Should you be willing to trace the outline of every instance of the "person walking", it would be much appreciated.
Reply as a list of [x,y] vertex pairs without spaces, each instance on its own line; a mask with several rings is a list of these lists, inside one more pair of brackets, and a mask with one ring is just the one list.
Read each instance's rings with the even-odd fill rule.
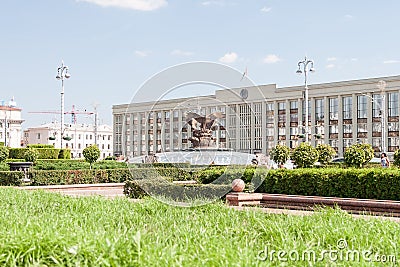
[[388,158],[387,157],[386,153],[382,153],[381,156],[381,167],[386,168],[390,167],[390,162]]

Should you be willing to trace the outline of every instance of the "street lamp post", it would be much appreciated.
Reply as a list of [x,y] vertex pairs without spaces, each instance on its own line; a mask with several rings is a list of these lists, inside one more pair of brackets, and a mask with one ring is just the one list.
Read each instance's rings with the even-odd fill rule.
[[[313,72],[315,71],[314,67],[314,63],[312,60],[308,60],[306,56],[305,59],[301,61],[298,62],[298,69],[296,73],[300,74],[304,73],[305,79],[305,91],[304,95],[305,101],[305,142],[308,142],[309,129],[308,120],[308,115],[309,117],[308,110],[309,106],[308,105],[308,100],[309,96],[308,92],[307,75],[308,71]],[[308,65],[310,65],[310,68],[308,68]],[[303,71],[301,68],[303,65]]]
[[57,72],[56,80],[61,80],[62,85],[61,96],[61,119],[60,134],[61,132],[60,139],[60,147],[62,150],[63,146],[63,137],[64,117],[64,80],[70,78],[70,74],[68,72],[68,67],[64,65],[64,64],[63,60],[62,63],[60,67],[58,67]]

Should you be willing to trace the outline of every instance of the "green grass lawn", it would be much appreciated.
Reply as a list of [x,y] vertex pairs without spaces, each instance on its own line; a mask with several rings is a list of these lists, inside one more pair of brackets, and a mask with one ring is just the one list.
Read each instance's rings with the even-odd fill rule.
[[[239,211],[226,207],[222,202],[198,207],[186,208],[169,206],[151,199],[136,203],[124,198],[111,200],[100,197],[85,197],[77,198],[39,191],[34,192],[10,188],[0,188],[0,266],[7,266],[386,266],[394,266],[393,257],[400,258],[397,246],[400,235],[400,227],[399,223],[378,219],[356,219],[339,210],[327,209],[321,210],[310,216],[271,215],[258,211]],[[387,262],[368,262],[377,260]]]

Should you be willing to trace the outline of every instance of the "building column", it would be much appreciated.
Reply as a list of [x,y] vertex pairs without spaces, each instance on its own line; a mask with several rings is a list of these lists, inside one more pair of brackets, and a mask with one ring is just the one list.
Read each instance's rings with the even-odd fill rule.
[[261,139],[262,150],[262,154],[267,154],[267,140],[266,142],[267,137],[267,133],[266,129],[267,123],[266,117],[267,119],[266,113],[267,115],[267,102],[262,102],[261,105],[262,105],[261,112],[261,135],[262,141]]
[[274,118],[274,147],[278,144],[279,140],[278,125],[278,113],[279,113],[278,109],[278,105],[277,101],[275,101],[273,102]]
[[352,96],[352,135],[352,144],[357,144],[358,142],[358,99],[357,95],[353,93]]
[[343,99],[341,95],[338,95],[338,154],[339,156],[343,156]]
[[326,96],[325,96],[323,101],[324,103],[324,144],[329,144],[329,122],[330,118],[329,107],[330,107],[329,98]]
[[235,123],[236,123],[235,127],[236,135],[236,146],[235,151],[240,151],[240,128],[239,130],[240,124],[240,115],[239,106],[237,103],[235,107],[236,113],[236,118]]
[[290,101],[287,99],[285,102],[285,130],[286,146],[289,147],[290,147]]
[[372,145],[373,144],[372,140],[373,124],[373,108],[372,95],[371,93],[367,93],[368,97],[367,98],[367,142]]
[[316,144],[315,138],[315,134],[314,134],[316,130],[315,128],[316,124],[315,123],[316,119],[315,112],[316,114],[315,103],[315,99],[316,98],[312,97],[310,99],[310,111],[309,115],[311,115],[310,120],[311,118],[311,125],[309,128],[311,134],[311,138],[309,140],[311,145],[315,147],[315,142]]

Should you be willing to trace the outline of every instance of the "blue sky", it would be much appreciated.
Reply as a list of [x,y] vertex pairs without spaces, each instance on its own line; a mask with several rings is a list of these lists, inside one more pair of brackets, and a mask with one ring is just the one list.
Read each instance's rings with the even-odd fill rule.
[[[286,0],[265,1],[259,0],[206,0],[200,1],[172,0],[3,0],[0,5],[1,40],[0,45],[0,99],[7,100],[14,96],[18,104],[23,110],[24,128],[51,121],[56,115],[32,114],[27,112],[46,110],[60,110],[61,83],[55,79],[56,71],[62,60],[68,65],[72,76],[65,84],[65,110],[70,110],[73,104],[80,110],[92,110],[94,104],[98,103],[99,115],[102,122],[112,124],[111,107],[115,104],[129,103],[136,90],[151,76],[168,67],[185,62],[198,61],[220,62],[242,71],[247,68],[249,77],[257,84],[276,83],[279,87],[303,84],[303,78],[295,74],[297,62],[307,56],[315,61],[316,72],[309,79],[309,84],[394,75],[400,74],[400,47],[398,29],[400,25],[400,1],[344,0],[331,1],[315,0],[304,1]],[[83,116],[79,116],[78,122],[89,121]]]

